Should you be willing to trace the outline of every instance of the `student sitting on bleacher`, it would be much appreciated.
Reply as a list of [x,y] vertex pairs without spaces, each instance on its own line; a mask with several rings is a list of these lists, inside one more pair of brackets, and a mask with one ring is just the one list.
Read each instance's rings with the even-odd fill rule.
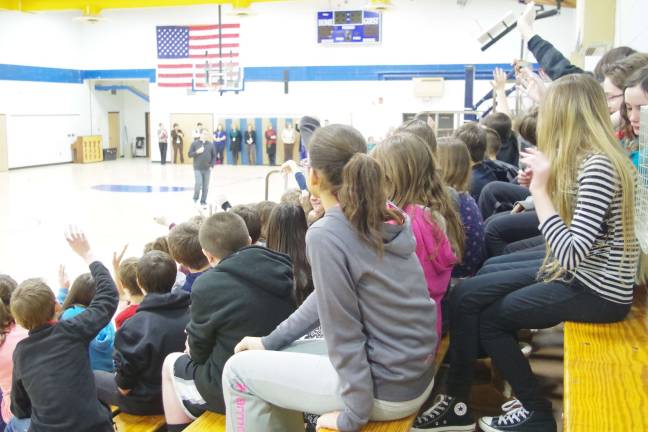
[[416,240],[416,253],[424,272],[430,297],[434,300],[437,306],[437,336],[441,338],[442,329],[441,302],[449,287],[453,266],[461,260],[463,241],[453,244],[446,235],[446,231],[463,233],[458,212],[454,209],[454,204],[439,174],[435,159],[428,146],[416,135],[406,132],[397,132],[376,146],[371,154],[381,166],[388,180],[387,185],[388,198],[407,213],[411,220],[412,230]]
[[251,240],[243,219],[232,212],[215,214],[205,221],[200,230],[200,242],[212,268],[197,280],[192,291],[191,321],[187,327],[188,343],[188,352],[170,354],[164,363],[163,376],[164,405],[168,431],[179,431],[207,410],[220,413],[225,412],[221,382],[221,376],[226,362],[234,352],[235,344],[246,335],[263,335],[269,332],[294,311],[292,265],[289,257],[262,247],[250,246]]
[[11,410],[18,419],[31,418],[30,431],[114,432],[109,410],[96,399],[97,394],[89,357],[89,345],[98,333],[109,323],[117,308],[118,296],[115,285],[108,271],[100,262],[96,261],[84,234],[73,229],[66,237],[70,246],[89,265],[92,276],[96,283],[96,293],[86,309],[71,319],[64,321],[55,321],[58,306],[52,291],[41,279],[30,279],[22,283],[13,293],[11,301],[11,311],[16,322],[30,332],[29,336],[18,344],[14,353],[14,365]]
[[190,293],[194,282],[200,276],[209,269],[209,264],[202,251],[199,240],[200,221],[196,218],[189,221],[179,224],[172,228],[168,237],[168,242],[170,254],[175,261],[188,269],[190,273],[186,277],[185,283],[181,289]]
[[245,223],[248,230],[249,235],[251,239],[252,245],[256,245],[261,235],[261,228],[262,228],[260,216],[255,207],[255,205],[236,205],[229,211],[241,217]]
[[[60,316],[60,320],[68,320],[82,313],[88,306],[95,295],[96,289],[96,284],[90,273],[86,273],[79,276],[74,280],[62,306],[63,311]],[[108,323],[90,343],[90,363],[93,370],[111,372],[114,370],[112,355],[115,337],[115,329],[113,323]]]
[[635,188],[636,174],[623,150],[617,145],[601,87],[595,80],[584,74],[562,77],[549,88],[540,110],[538,128],[539,151],[531,150],[523,154],[523,163],[527,164],[533,174],[530,186],[540,223],[540,229],[551,249],[538,279],[537,268],[531,267],[478,276],[468,283],[459,285],[454,292],[458,297],[452,301],[460,331],[451,332],[451,369],[447,392],[417,422],[421,430],[435,430],[434,424],[474,426],[470,410],[466,405],[479,341],[508,382],[519,401],[517,407],[497,417],[483,417],[478,424],[484,432],[512,431],[517,432],[556,431],[556,426],[550,402],[542,397],[535,378],[517,343],[516,334],[519,329],[552,327],[564,321],[605,323],[623,320],[630,309],[639,253],[638,243],[634,232]]
[[171,292],[176,276],[176,264],[168,254],[158,251],[154,251],[142,256],[137,265],[137,282],[145,295],[135,314],[123,324],[116,337],[114,355],[116,373],[112,374],[96,371],[95,377],[99,399],[106,404],[118,406],[122,412],[139,415],[156,415],[163,414],[161,375],[163,361],[168,354],[183,349],[185,342],[185,328],[189,320],[190,295],[182,290]]
[[143,299],[144,295],[139,286],[137,279],[137,267],[139,262],[139,258],[129,258],[120,262],[115,266],[116,282],[120,295],[120,299],[126,302],[127,306],[115,317],[115,324],[118,331],[128,319],[135,315],[139,306]]
[[470,194],[474,198],[475,202],[479,202],[479,197],[484,186],[490,183],[498,180],[494,171],[484,163],[484,159],[487,145],[487,136],[485,128],[481,127],[476,123],[467,123],[458,128],[454,133],[454,137],[464,142],[469,152],[471,160]]
[[[227,431],[243,430],[252,432],[304,430],[302,411],[321,414],[317,427],[357,432],[368,420],[391,420],[403,418],[415,413],[431,392],[434,375],[434,358],[438,340],[435,330],[436,306],[430,300],[421,266],[414,252],[416,247],[409,220],[403,212],[386,204],[385,179],[379,164],[366,154],[366,142],[358,131],[348,126],[332,125],[317,130],[309,143],[311,192],[322,199],[326,215],[309,228],[306,243],[315,289],[299,309],[265,338],[247,337],[236,347],[237,354],[229,360],[223,373],[223,389],[227,410]],[[325,336],[325,341],[295,341],[320,323]]]
[[16,323],[11,314],[10,307],[10,299],[17,286],[16,282],[9,275],[0,275],[0,391],[2,395],[1,405],[0,403],[2,421],[0,425],[7,424],[5,432],[25,432],[29,429],[30,419],[18,419],[14,418],[10,410],[13,363],[12,357],[17,344],[28,336],[28,331]]

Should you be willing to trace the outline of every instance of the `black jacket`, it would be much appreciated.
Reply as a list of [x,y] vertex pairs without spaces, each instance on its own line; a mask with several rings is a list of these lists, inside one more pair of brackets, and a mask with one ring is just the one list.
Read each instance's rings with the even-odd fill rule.
[[[195,140],[191,145],[188,154],[189,158],[193,158],[193,166],[194,170],[198,170],[203,171],[207,170],[214,166],[216,159],[216,152],[214,147],[212,143],[208,141],[207,142],[199,140]],[[197,151],[200,147],[204,147],[204,151],[198,155]]]
[[528,42],[528,48],[532,53],[544,71],[553,81],[563,76],[576,73],[585,73],[582,69],[574,65],[566,58],[550,43],[546,41],[536,34]]
[[241,142],[242,138],[241,135],[241,131],[237,129],[238,130],[232,130],[230,133],[230,150],[236,152],[240,152],[241,150]]
[[509,139],[503,142],[496,156],[497,160],[502,161],[514,166],[518,166],[520,153],[519,149],[519,145],[516,133],[512,131],[509,137]]
[[32,330],[27,338],[18,343],[13,355],[13,379],[11,401],[11,410],[17,418],[31,417],[30,431],[36,432],[43,431],[49,432],[66,431],[85,432],[112,431],[112,424],[110,412],[98,402],[94,378],[89,359],[89,344],[95,337],[110,321],[116,310],[118,302],[118,293],[108,270],[100,262],[94,262],[89,267],[97,286],[95,296],[86,310],[69,320],[49,323]]
[[292,293],[294,284],[291,259],[287,256],[262,247],[251,246],[242,249],[221,261],[215,268],[211,269],[198,278],[193,286],[191,296],[192,300],[191,321],[187,327],[191,359],[198,364],[195,376],[195,383],[200,393],[207,403],[211,411],[224,413],[221,377],[225,363],[233,354],[234,347],[245,336],[265,336],[270,333],[295,310]]
[[[256,145],[256,141],[257,137],[256,131],[253,130],[252,132],[248,131],[245,132],[245,143],[248,145]],[[248,140],[252,140],[252,144],[248,144]]]
[[[176,144],[181,145],[183,144],[183,139],[184,135],[182,131],[180,129],[177,133],[175,129],[172,129],[171,132],[172,144]],[[179,142],[177,142],[178,140],[179,138]]]
[[[126,398],[139,402],[138,406],[148,406],[151,411],[132,412],[131,414],[144,415],[162,414],[164,412],[162,403],[161,374],[163,362],[169,353],[184,351],[186,338],[185,330],[190,318],[190,297],[187,292],[181,290],[166,294],[146,294],[135,315],[125,322],[116,335],[113,355],[116,369],[116,382],[119,388],[132,390]],[[125,406],[135,406],[126,402]]]

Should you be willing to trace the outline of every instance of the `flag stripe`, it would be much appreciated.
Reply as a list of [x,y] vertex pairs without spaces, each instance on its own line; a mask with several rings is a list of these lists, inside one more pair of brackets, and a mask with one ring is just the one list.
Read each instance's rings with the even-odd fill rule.
[[161,78],[193,78],[193,74],[191,73],[179,73],[177,74],[158,74],[158,77]]
[[189,88],[192,86],[191,82],[185,83],[187,82],[179,83],[173,83],[163,82],[165,83],[160,82],[158,85],[161,87],[177,87],[175,88],[183,87],[187,88],[188,86]]
[[219,37],[224,39],[229,38],[239,38],[240,34],[223,34],[219,36],[218,34],[210,34],[206,35],[201,35],[189,36],[189,40],[202,40],[219,39]]
[[237,53],[223,53],[222,56],[218,54],[198,55],[190,55],[189,58],[196,59],[204,59],[211,58],[209,59],[218,58],[232,58],[237,57],[240,55]]
[[190,64],[158,64],[158,68],[164,69],[167,68],[190,68],[194,65]]
[[227,29],[240,28],[240,24],[224,24],[220,26],[218,25],[199,25],[189,26],[190,31],[209,30],[217,30],[220,28]]
[[218,49],[221,48],[238,48],[240,44],[236,43],[231,43],[229,44],[220,44],[222,45],[217,44],[197,45],[189,45],[189,49],[192,50]]

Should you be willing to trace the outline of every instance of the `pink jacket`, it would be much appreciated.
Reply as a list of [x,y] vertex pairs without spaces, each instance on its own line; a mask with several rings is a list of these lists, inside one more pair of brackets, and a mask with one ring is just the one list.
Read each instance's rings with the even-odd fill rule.
[[437,311],[437,335],[441,337],[442,314],[441,301],[448,288],[453,267],[457,260],[453,252],[449,241],[445,234],[432,219],[428,210],[421,206],[415,205],[409,205],[405,209],[411,220],[412,230],[416,240],[416,253],[424,272],[430,296],[436,303]]
[[2,393],[1,413],[4,421],[7,424],[12,417],[10,410],[10,404],[12,377],[13,366],[12,359],[13,353],[17,344],[28,336],[28,331],[17,325],[13,325],[6,336],[4,343],[0,347],[0,389]]

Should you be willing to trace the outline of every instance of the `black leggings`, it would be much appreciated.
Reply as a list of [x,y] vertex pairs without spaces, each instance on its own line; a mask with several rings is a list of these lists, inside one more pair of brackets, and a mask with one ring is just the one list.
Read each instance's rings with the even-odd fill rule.
[[488,219],[493,214],[504,212],[509,212],[513,209],[514,203],[525,200],[530,194],[529,189],[519,185],[505,182],[498,181],[492,182],[486,185],[481,192],[478,204],[484,220]]

